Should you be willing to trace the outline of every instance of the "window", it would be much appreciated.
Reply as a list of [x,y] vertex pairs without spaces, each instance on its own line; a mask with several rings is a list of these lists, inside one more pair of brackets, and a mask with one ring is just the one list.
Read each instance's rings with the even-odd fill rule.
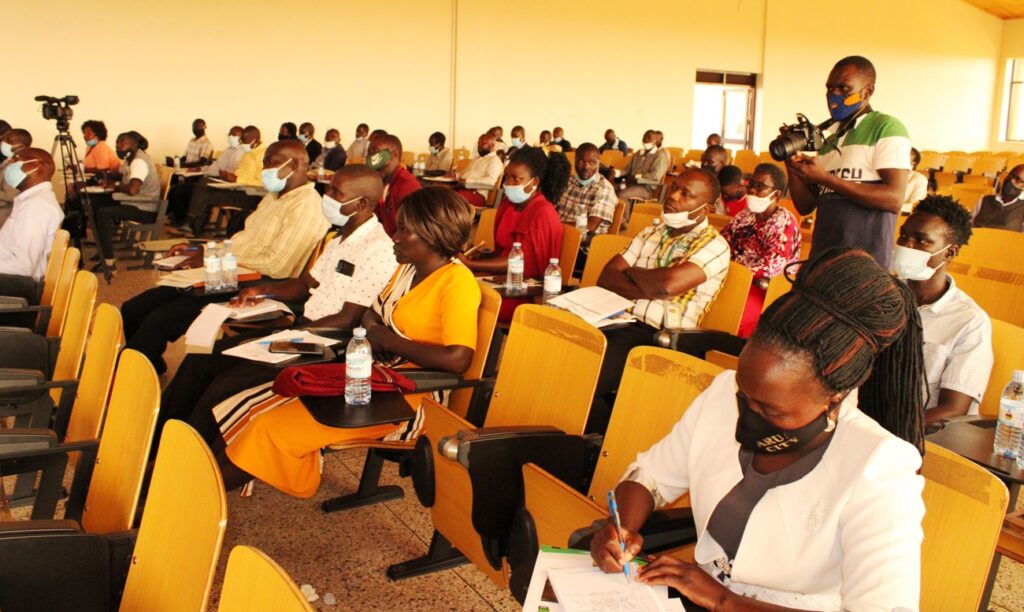
[[1008,83],[1006,88],[1008,101],[1005,119],[1004,123],[1006,127],[1004,138],[1008,141],[1024,141],[1024,58],[1010,59],[1007,71]]
[[703,149],[706,145],[706,137],[712,133],[719,133],[723,139],[723,146],[730,149],[748,149],[752,147],[754,120],[754,102],[756,75],[698,71],[695,89],[692,138],[692,148]]

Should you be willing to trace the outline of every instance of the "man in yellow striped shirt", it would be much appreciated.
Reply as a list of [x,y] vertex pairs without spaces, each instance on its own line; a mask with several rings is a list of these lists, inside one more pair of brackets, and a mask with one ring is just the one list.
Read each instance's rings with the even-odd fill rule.
[[[309,160],[305,149],[299,141],[280,141],[269,146],[263,159],[262,182],[268,193],[245,223],[245,229],[232,236],[232,249],[240,266],[257,271],[266,278],[283,279],[298,276],[312,251],[328,230],[329,224],[321,211],[321,199],[307,178]],[[167,344],[182,336],[207,303],[227,301],[231,295],[191,296],[170,287],[155,287],[125,302],[121,307],[128,347],[139,350],[151,360],[160,374],[167,369],[162,357]],[[187,265],[196,268],[203,266],[203,249],[184,244],[171,248],[169,255],[192,253]]]

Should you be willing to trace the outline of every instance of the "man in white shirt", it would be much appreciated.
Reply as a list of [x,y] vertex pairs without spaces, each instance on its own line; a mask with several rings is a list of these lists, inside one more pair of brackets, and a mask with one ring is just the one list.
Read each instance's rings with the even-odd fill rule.
[[450,148],[445,148],[446,138],[444,134],[440,132],[435,132],[428,138],[428,143],[430,155],[426,168],[426,172],[445,174],[451,171],[453,162],[453,157]]
[[923,174],[916,171],[916,169],[921,160],[921,156],[919,152],[916,148],[911,148],[911,171],[908,178],[905,201],[902,206],[902,213],[908,214],[912,211],[915,204],[928,195],[928,178]]
[[360,123],[356,129],[355,140],[349,146],[347,150],[347,157],[351,158],[355,157],[365,160],[368,153],[369,141],[368,137],[369,129],[368,125],[364,123]]
[[[388,283],[397,267],[392,241],[374,214],[375,205],[383,196],[383,183],[378,173],[366,165],[347,165],[334,174],[323,198],[322,210],[325,216],[339,233],[327,246],[310,271],[298,277],[278,282],[261,284],[243,289],[232,302],[241,304],[258,303],[264,296],[294,304],[305,302],[301,324],[320,328],[349,329],[358,325],[363,315]],[[215,439],[216,429],[211,410],[215,405],[238,392],[273,380],[279,369],[222,355],[222,351],[244,341],[270,333],[266,329],[218,342],[212,355],[188,355],[163,394],[159,424],[171,418],[189,420],[209,440]]]
[[[5,160],[12,158],[15,152],[23,148],[30,147],[32,143],[32,136],[26,129],[15,128],[7,130],[0,139],[0,155]],[[0,206],[4,206],[5,210],[0,212],[0,223],[9,216],[11,203],[18,194],[18,190],[14,186],[7,184],[0,174]]]
[[[19,191],[14,200],[11,215],[0,229],[0,295],[22,298],[30,305],[39,304],[40,284],[45,273],[55,233],[62,223],[64,215],[55,197],[51,181],[54,171],[54,162],[49,153],[40,149],[20,148],[2,167],[8,182]],[[34,316],[28,314],[0,317],[0,325],[31,326]]]
[[925,371],[929,395],[925,415],[926,428],[950,418],[967,414],[978,415],[978,405],[986,389],[993,364],[992,333],[990,318],[971,298],[957,287],[946,266],[968,242],[972,232],[970,213],[949,196],[928,196],[921,201],[900,229],[894,256],[894,272],[906,281],[916,299],[924,333],[924,349]]
[[479,156],[471,161],[461,173],[455,173],[454,176],[464,184],[464,188],[457,192],[474,206],[481,207],[485,205],[489,190],[494,188],[503,171],[503,164],[495,149],[496,137],[490,133],[483,133],[478,140],[477,151]]

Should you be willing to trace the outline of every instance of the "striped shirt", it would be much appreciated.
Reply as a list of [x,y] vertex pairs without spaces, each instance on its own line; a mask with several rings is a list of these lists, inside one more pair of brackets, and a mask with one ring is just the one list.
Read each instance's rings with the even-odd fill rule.
[[234,251],[240,265],[277,279],[294,278],[300,274],[313,249],[325,235],[330,225],[321,212],[321,197],[316,192],[312,183],[307,183],[281,196],[271,193],[263,198],[254,212],[246,219],[244,230],[235,234],[232,238]]
[[588,217],[600,217],[602,221],[594,233],[603,234],[607,232],[613,218],[617,201],[615,190],[611,183],[602,176],[598,175],[596,180],[588,185],[581,185],[574,175],[569,181],[569,185],[560,199],[557,207],[561,222],[575,225],[576,217],[582,212]]
[[[729,245],[716,229],[705,220],[688,233],[675,237],[670,235],[671,228],[660,225],[646,228],[635,237],[621,255],[630,266],[647,269],[662,268],[688,263],[696,264],[705,273],[706,281],[687,291],[668,300],[680,305],[683,315],[682,320],[684,328],[697,328],[725,281],[730,261]],[[657,330],[663,327],[663,305],[661,300],[637,299],[632,314]]]
[[212,156],[213,148],[208,136],[204,136],[190,139],[187,145],[185,159],[185,163],[194,163],[204,158],[209,160]]

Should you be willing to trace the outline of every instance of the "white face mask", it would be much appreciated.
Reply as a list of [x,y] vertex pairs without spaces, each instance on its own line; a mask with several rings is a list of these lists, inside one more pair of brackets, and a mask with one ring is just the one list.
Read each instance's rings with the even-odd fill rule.
[[933,253],[925,251],[914,249],[897,244],[894,251],[893,272],[900,278],[906,280],[921,281],[930,279],[940,267],[946,263],[945,261],[936,268],[929,267],[928,262],[933,256],[943,252],[952,245],[948,245]]
[[746,194],[746,207],[752,212],[756,214],[762,213],[770,207],[773,202],[771,195],[763,197],[750,194]]
[[692,224],[695,218],[699,218],[702,210],[709,205],[705,204],[690,212],[683,212],[669,213],[663,211],[661,217],[664,224],[668,227],[674,229],[678,229]]
[[338,145],[336,141],[326,141],[324,144],[324,148],[328,149],[328,150],[333,148]]
[[243,143],[239,146],[245,151],[248,152],[252,150],[252,144],[250,143]]
[[240,143],[240,137],[235,135],[230,135],[229,133],[228,138],[229,147],[238,147]]
[[648,151],[649,151],[654,148],[654,143],[652,142],[647,142],[643,143],[643,148]]

